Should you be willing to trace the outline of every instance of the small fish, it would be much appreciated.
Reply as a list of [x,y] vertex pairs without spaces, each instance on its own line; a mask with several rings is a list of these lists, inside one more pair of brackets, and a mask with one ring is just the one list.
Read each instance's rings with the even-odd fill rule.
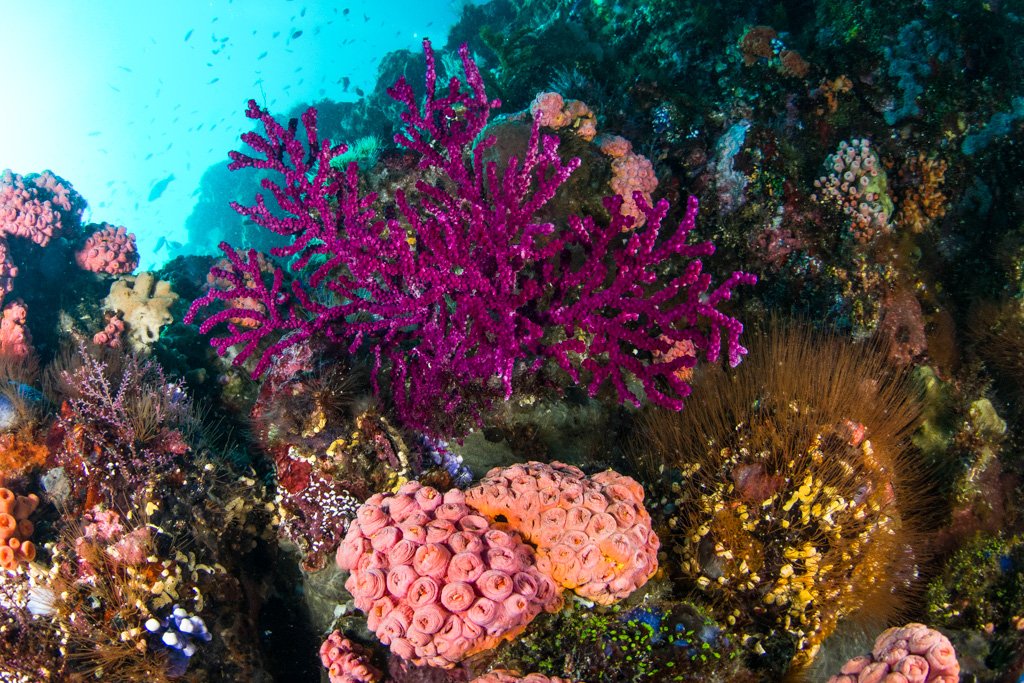
[[101,135],[101,131],[92,131],[87,134],[89,137],[93,137]]
[[215,77],[208,82],[208,84],[213,84],[219,81],[220,80],[219,77]]
[[344,8],[343,11],[343,15],[347,15],[350,13],[350,9],[348,8]]
[[128,67],[124,66],[119,66],[120,69],[126,72],[131,73],[132,73],[132,69]]
[[357,87],[355,90],[355,94],[356,93],[358,97],[364,97],[365,93],[364,92],[361,88]]
[[261,60],[264,58],[268,55],[268,52],[267,51],[263,51],[257,58],[257,60]]
[[295,39],[299,38],[303,34],[303,30],[297,30],[291,35],[291,39]]
[[120,89],[111,84],[108,83],[108,85],[113,91],[117,92],[121,92]]
[[305,7],[303,7],[300,12],[300,17],[304,17],[306,15],[306,11],[307,11]]
[[346,77],[342,77],[341,81],[340,81],[343,87],[343,91],[348,91],[351,82],[349,76],[344,76]]
[[152,158],[153,157],[153,153],[151,152],[149,153],[148,153],[144,159],[144,160],[148,160]]
[[189,40],[193,33],[194,29],[190,29],[185,35],[184,40],[185,43]]
[[280,35],[280,31],[276,31],[272,33],[272,38],[276,38]]
[[154,184],[147,200],[151,202],[159,198],[164,192],[168,186],[176,177],[172,174]]
[[183,243],[176,241],[167,239],[162,235],[158,240],[153,250],[155,252],[160,251],[161,248],[166,248],[168,252],[173,252],[179,250],[183,247]]

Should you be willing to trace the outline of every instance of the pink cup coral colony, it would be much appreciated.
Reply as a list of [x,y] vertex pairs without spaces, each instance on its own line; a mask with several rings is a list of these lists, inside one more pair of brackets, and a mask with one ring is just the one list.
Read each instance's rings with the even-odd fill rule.
[[375,683],[381,679],[381,672],[368,663],[369,655],[367,649],[343,637],[338,631],[334,631],[322,645],[320,649],[320,656],[323,666],[327,669],[329,677],[331,683]]
[[843,665],[838,674],[828,679],[828,683],[956,683],[959,679],[960,668],[953,645],[943,634],[922,624],[912,623],[901,627],[889,628],[879,635],[870,654],[853,658]]
[[562,605],[561,588],[568,588],[595,602],[610,605],[644,584],[656,572],[658,541],[642,503],[643,493],[636,481],[611,471],[587,479],[579,469],[558,463],[549,465],[533,462],[501,470],[492,470],[486,479],[465,493],[457,489],[444,493],[412,481],[402,486],[396,494],[376,494],[361,507],[337,553],[338,566],[351,572],[346,585],[359,609],[367,613],[367,626],[396,654],[415,663],[450,668],[463,659],[519,635],[540,611],[556,612]]

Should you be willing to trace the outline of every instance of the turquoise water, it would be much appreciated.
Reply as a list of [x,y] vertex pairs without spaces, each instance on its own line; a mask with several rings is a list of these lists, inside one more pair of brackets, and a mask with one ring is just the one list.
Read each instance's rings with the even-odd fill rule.
[[[159,239],[188,242],[184,224],[196,201],[201,174],[210,166],[221,164],[246,128],[243,111],[250,97],[280,112],[319,100],[353,101],[374,86],[379,62],[390,50],[418,48],[423,36],[444,38],[458,11],[449,1],[376,3],[186,1],[172,5],[121,1],[90,3],[63,0],[42,4],[5,2],[0,30],[0,57],[11,66],[0,73],[0,87],[5,94],[0,121],[0,143],[5,167],[24,173],[49,168],[72,181],[90,202],[89,220],[127,226],[137,234],[144,268],[161,264],[170,257],[166,248],[157,249]],[[157,197],[152,191],[173,176]]]

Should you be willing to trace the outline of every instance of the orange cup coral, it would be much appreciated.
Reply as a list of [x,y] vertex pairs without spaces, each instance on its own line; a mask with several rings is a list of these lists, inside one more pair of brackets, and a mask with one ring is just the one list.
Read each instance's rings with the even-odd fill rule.
[[573,590],[579,595],[600,604],[610,604],[622,599],[644,584],[657,570],[658,538],[651,528],[651,518],[643,506],[644,492],[642,486],[632,478],[608,471],[589,477],[576,467],[557,462],[550,464],[531,462],[507,468],[491,470],[481,482],[466,492],[466,503],[491,519],[504,519],[511,528],[537,547],[537,568],[563,587]]
[[35,558],[36,550],[34,545],[29,539],[34,529],[34,525],[28,518],[38,506],[39,498],[34,493],[27,496],[19,496],[9,489],[0,487],[0,567],[6,570],[15,570],[20,562],[30,562]]

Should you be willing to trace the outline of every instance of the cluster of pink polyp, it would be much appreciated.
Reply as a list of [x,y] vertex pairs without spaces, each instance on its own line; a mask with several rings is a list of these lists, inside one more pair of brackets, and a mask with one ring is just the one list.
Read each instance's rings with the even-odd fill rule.
[[105,223],[98,226],[96,231],[88,237],[83,246],[75,255],[76,263],[83,269],[91,272],[115,275],[130,273],[138,267],[139,255],[134,234],[128,233],[125,227],[116,227]]
[[[467,89],[456,77],[438,94],[433,52],[426,40],[426,97],[422,108],[410,85],[402,78],[388,92],[406,108],[396,143],[418,154],[423,175],[413,194],[395,190],[393,219],[380,219],[372,207],[377,196],[360,194],[356,164],[338,172],[329,162],[347,148],[318,138],[315,109],[302,115],[306,141],[299,140],[297,120],[284,127],[250,100],[247,116],[264,124],[266,138],[252,131],[242,137],[263,159],[232,152],[230,169],[252,168],[279,173],[281,182],[262,181],[280,208],[272,212],[260,195],[253,206],[233,205],[244,216],[293,242],[271,253],[289,262],[294,278],[288,285],[283,269],[260,273],[257,251],[240,252],[222,243],[229,265],[211,271],[220,285],[192,304],[185,322],[216,301],[224,306],[201,322],[203,334],[223,323],[228,332],[211,340],[222,355],[237,344],[236,365],[257,354],[254,376],[259,376],[282,349],[318,336],[372,353],[374,387],[387,371],[397,412],[407,425],[437,435],[459,423],[451,416],[478,417],[481,405],[512,392],[514,374],[554,363],[593,395],[609,384],[619,401],[638,405],[642,398],[678,410],[691,389],[677,370],[697,363],[694,355],[667,360],[665,353],[676,341],[689,340],[713,362],[720,353],[723,331],[730,364],[737,364],[746,350],[738,343],[743,324],[717,309],[737,285],[755,283],[754,275],[736,272],[715,288],[698,258],[714,252],[712,243],[686,244],[698,207],[693,198],[676,230],[661,229],[670,205],[663,200],[652,206],[637,192],[632,199],[644,216],[645,228],[629,231],[635,219],[622,214],[622,197],[604,199],[612,219],[602,226],[591,217],[570,216],[562,227],[536,218],[580,162],[560,160],[556,136],[540,136],[536,120],[523,156],[503,163],[485,160],[496,139],[482,134],[498,101],[488,100],[480,73],[464,45],[460,51]],[[689,262],[672,278],[662,272],[673,257]]]
[[360,508],[337,552],[337,565],[351,573],[346,583],[357,607],[368,614],[367,625],[392,652],[417,664],[448,668],[472,654],[495,647],[502,640],[512,640],[542,611],[556,612],[562,605],[561,593],[552,580],[536,569],[533,550],[514,532],[497,529],[467,505],[464,493],[456,488],[443,494],[435,489],[409,481],[395,494],[375,494]]
[[[13,291],[19,270],[11,255],[9,239],[28,239],[40,247],[46,247],[57,237],[80,243],[81,219],[86,203],[68,182],[48,171],[22,176],[9,170],[0,171],[0,307],[4,304],[5,297]],[[125,229],[102,224],[94,226],[95,232],[87,237],[74,258],[83,270],[112,275],[129,273],[138,266],[138,255],[134,236]],[[0,355],[24,359],[32,352],[31,337],[26,322],[27,308],[23,300],[17,299],[8,303],[0,312]]]
[[839,674],[830,678],[828,683],[883,683],[905,681],[925,683],[954,683],[959,680],[960,666],[953,646],[943,634],[922,624],[912,623],[905,626],[889,628],[878,636],[871,654],[856,657],[848,661],[842,668]]
[[842,141],[835,153],[827,157],[825,165],[829,173],[815,181],[815,187],[819,188],[821,196],[814,194],[813,198],[836,203],[851,220],[850,233],[858,243],[868,243],[877,236],[891,233],[890,218],[892,203],[887,194],[887,181],[885,171],[868,139],[855,139],[848,142]]

